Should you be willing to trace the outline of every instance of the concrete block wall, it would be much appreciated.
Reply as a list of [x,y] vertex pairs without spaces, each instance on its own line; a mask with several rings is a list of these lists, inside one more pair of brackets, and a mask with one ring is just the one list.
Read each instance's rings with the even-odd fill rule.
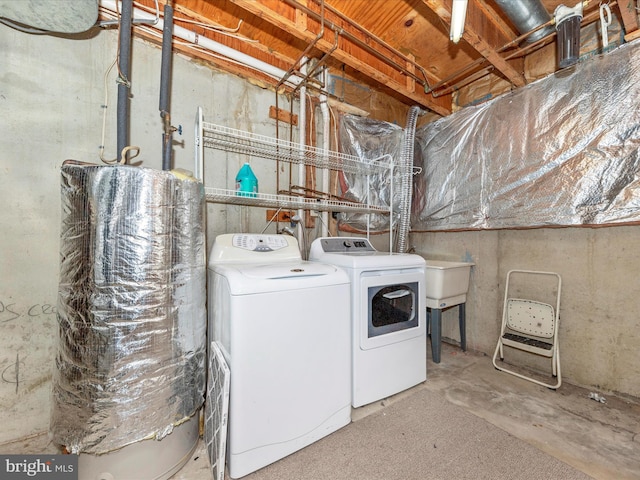
[[[490,362],[498,339],[507,271],[518,269],[558,272],[562,278],[559,340],[563,381],[598,391],[622,393],[636,397],[640,396],[640,356],[636,353],[640,342],[640,283],[637,278],[640,267],[640,251],[637,247],[640,225],[594,228],[549,228],[517,230],[411,233],[411,243],[417,252],[426,258],[456,261],[473,261],[467,305],[467,344],[470,349],[486,353]],[[443,336],[459,341],[456,308],[443,313]],[[540,368],[539,364],[533,361],[530,366]]]

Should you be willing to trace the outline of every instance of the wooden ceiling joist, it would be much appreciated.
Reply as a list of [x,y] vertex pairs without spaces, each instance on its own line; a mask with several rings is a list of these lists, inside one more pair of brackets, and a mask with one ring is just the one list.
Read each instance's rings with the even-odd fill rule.
[[639,27],[638,22],[637,6],[635,0],[618,0],[618,7],[623,24],[626,35],[625,38],[628,42],[633,38],[637,38],[638,33],[637,31]]
[[[490,15],[486,9],[470,0],[468,4],[463,39],[483,57],[515,87],[525,86],[526,80],[522,72],[522,64],[506,61],[497,50],[511,40],[504,36],[497,20]],[[450,3],[443,0],[424,0],[422,1],[448,25],[451,23]],[[495,28],[488,28],[487,25],[495,25]],[[518,70],[513,66],[518,64]]]
[[[408,58],[390,50],[385,45],[377,43],[374,36],[364,33],[325,9],[325,30],[321,39],[316,39],[321,27],[320,22],[306,18],[307,29],[301,29],[301,24],[295,20],[300,17],[303,5],[294,0],[274,2],[263,0],[229,0],[235,5],[281,29],[289,35],[308,43],[315,42],[315,48],[319,51],[325,53],[331,52],[332,59],[348,66],[357,72],[361,72],[410,100],[441,115],[451,114],[451,97],[435,98],[426,92],[422,85],[416,85],[416,80],[410,75],[423,75],[435,80],[434,76],[423,70],[419,72]],[[315,2],[308,2],[308,8],[319,14],[319,9]],[[336,44],[336,32],[338,40]]]
[[[171,0],[175,6],[174,25],[188,30],[201,39],[206,38],[249,56],[254,62],[237,61],[215,52],[202,51],[193,45],[183,48],[190,54],[253,80],[275,87],[282,85],[291,75],[306,78],[305,85],[330,90],[331,85],[323,86],[316,78],[321,66],[327,66],[330,72],[376,90],[382,90],[407,105],[417,105],[444,116],[455,110],[452,101],[462,89],[488,75],[500,76],[499,89],[503,93],[526,85],[525,62],[538,50],[546,62],[539,62],[548,71],[535,74],[551,74],[559,67],[547,58],[556,52],[545,47],[555,40],[555,31],[536,41],[527,43],[525,38],[536,30],[522,33],[494,0],[468,0],[465,28],[462,40],[456,44],[449,40],[452,0]],[[606,4],[624,27],[626,42],[640,37],[639,18],[635,0],[609,0]],[[584,0],[583,26],[598,20],[600,7],[606,3]],[[539,0],[550,15],[563,0]],[[136,0],[136,5],[144,5],[149,12],[154,11],[154,0]]]

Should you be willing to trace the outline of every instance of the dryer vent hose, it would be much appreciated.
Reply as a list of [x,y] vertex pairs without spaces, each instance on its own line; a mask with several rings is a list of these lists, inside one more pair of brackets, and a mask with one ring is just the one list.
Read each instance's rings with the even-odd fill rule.
[[410,107],[407,117],[407,123],[402,148],[400,162],[401,188],[399,229],[398,234],[397,252],[402,253],[406,253],[407,249],[407,239],[410,227],[413,181],[413,169],[415,134],[417,117],[426,113],[417,106]]

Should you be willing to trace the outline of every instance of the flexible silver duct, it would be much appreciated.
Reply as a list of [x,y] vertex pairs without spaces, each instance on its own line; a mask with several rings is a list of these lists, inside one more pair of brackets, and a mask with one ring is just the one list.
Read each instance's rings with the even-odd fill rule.
[[[496,3],[507,16],[517,29],[520,34],[526,33],[551,20],[551,15],[549,14],[540,0],[495,0]],[[530,35],[524,42],[530,43],[538,40],[553,32],[553,27],[549,26],[538,31]]]
[[424,113],[418,106],[412,106],[407,115],[407,121],[400,159],[401,191],[400,216],[399,222],[398,241],[397,251],[405,254],[407,245],[407,238],[410,228],[413,181],[413,164],[415,137],[416,124],[418,116]]

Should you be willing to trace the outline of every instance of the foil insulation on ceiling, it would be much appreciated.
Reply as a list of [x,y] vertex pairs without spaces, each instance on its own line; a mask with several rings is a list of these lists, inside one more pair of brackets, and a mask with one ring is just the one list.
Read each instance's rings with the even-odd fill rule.
[[485,104],[466,108],[450,116],[419,128],[416,137],[424,164],[423,172],[416,180],[415,189],[422,193],[414,198],[412,230],[492,229],[530,227],[616,224],[640,221],[640,112],[637,107],[640,90],[640,45],[636,42],[583,62],[571,69],[553,75]]
[[205,384],[206,330],[205,290],[204,193],[202,184],[192,179],[178,179],[173,173],[128,166],[100,166],[65,162],[62,168],[62,211],[58,313],[59,334],[53,379],[53,393],[50,431],[54,442],[63,445],[72,453],[105,453],[145,439],[163,439],[177,425],[193,416],[203,404]]

